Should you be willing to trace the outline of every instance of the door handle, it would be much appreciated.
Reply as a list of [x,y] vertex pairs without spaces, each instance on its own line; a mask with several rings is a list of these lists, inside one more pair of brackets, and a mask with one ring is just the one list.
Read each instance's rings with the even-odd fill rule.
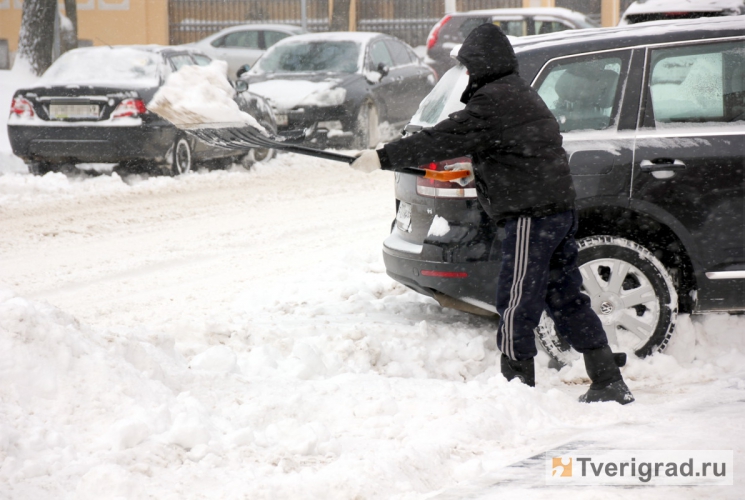
[[640,163],[640,167],[641,171],[646,172],[673,171],[686,169],[685,163],[680,160],[667,158],[660,158],[653,160],[642,160]]

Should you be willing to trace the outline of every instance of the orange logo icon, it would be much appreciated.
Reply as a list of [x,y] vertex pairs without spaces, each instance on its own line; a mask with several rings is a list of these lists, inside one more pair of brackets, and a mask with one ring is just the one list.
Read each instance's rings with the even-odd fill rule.
[[552,460],[552,477],[572,477],[572,458],[554,457]]

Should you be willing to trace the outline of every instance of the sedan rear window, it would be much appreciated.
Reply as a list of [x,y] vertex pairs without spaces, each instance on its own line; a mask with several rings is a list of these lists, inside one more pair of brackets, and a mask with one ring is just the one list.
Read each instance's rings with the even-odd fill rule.
[[159,83],[159,56],[153,53],[131,48],[120,48],[96,47],[94,48],[78,49],[66,52],[45,72],[42,78],[42,83],[115,83],[130,82],[141,85],[154,86]]
[[329,41],[293,43],[281,45],[276,45],[261,58],[255,68],[260,72],[270,73],[279,72],[315,72],[319,71],[353,73],[358,71],[359,47],[357,43],[349,41]]

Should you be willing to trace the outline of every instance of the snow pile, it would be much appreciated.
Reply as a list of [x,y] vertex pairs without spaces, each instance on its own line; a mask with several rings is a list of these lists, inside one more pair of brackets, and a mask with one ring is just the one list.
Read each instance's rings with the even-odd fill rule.
[[[437,307],[433,302],[388,280],[377,255],[350,256],[341,264],[245,291],[231,309],[202,323],[174,324],[172,335],[142,328],[93,330],[52,306],[23,299],[5,290],[0,295],[0,489],[17,498],[51,498],[74,492],[76,498],[122,497],[127,498],[412,498],[495,474],[505,466],[572,439],[630,448],[642,428],[649,448],[670,448],[669,438],[689,449],[742,449],[742,432],[720,437],[704,430],[722,416],[710,411],[714,400],[719,405],[742,400],[745,343],[741,337],[744,319],[722,315],[685,322],[679,348],[689,356],[657,355],[647,360],[632,359],[625,373],[638,402],[625,408],[615,404],[581,405],[575,399],[585,378],[579,366],[564,368],[559,379],[540,356],[537,390],[506,381],[499,375],[491,322]],[[577,491],[567,489],[566,494],[550,498],[571,498]],[[671,491],[658,489],[660,499]]]
[[233,99],[235,92],[227,78],[227,62],[214,60],[207,66],[189,65],[170,75],[147,106],[149,110],[161,116],[181,128],[212,124],[232,125],[239,124],[246,124],[266,132],[255,118],[240,110],[238,105]]

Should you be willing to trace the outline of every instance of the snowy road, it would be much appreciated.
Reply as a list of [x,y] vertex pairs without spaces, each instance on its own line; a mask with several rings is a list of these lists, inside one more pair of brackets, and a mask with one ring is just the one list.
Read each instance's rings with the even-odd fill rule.
[[[535,389],[504,381],[498,371],[493,325],[485,320],[446,309],[394,282],[385,275],[380,249],[394,214],[392,178],[388,173],[358,174],[339,164],[285,155],[254,171],[203,172],[178,178],[28,176],[0,131],[0,499],[377,499],[464,498],[597,499],[742,498],[745,488],[745,318],[725,315],[680,316],[676,334],[666,354],[630,361],[623,374],[638,401],[624,408],[614,404],[581,405],[575,401],[588,382],[581,362],[555,373],[540,354]],[[548,487],[543,477],[542,452],[566,447],[625,450],[734,450],[734,486]],[[0,101],[7,101],[16,82],[0,71]]]
[[[12,206],[0,209],[5,220],[0,247],[0,259],[4,266],[3,278],[28,298],[47,300],[91,324],[118,325],[136,322],[154,323],[201,319],[217,307],[223,308],[243,289],[259,288],[279,277],[292,276],[319,262],[341,259],[348,253],[366,252],[379,248],[393,217],[392,178],[384,174],[364,178],[342,165],[284,155],[269,168],[249,174],[220,172],[188,179],[151,179],[129,188],[121,180],[104,177],[82,181],[93,185],[86,194],[64,196],[66,178],[58,173],[59,187],[53,181],[36,183],[52,192],[46,195],[27,185],[2,187]],[[35,179],[18,178],[19,183],[39,181]]]
[[[363,175],[333,163],[285,154],[257,171],[206,172],[181,178],[87,177],[0,175],[0,265],[3,287],[0,305],[0,498],[105,498],[115,493],[128,498],[488,498],[508,493],[540,498],[643,498],[739,498],[745,446],[745,354],[742,318],[730,316],[683,317],[669,355],[631,361],[624,373],[638,401],[628,407],[609,404],[587,406],[574,402],[586,380],[581,363],[556,374],[541,357],[536,390],[505,382],[498,373],[491,323],[446,309],[388,279],[379,251],[393,215],[391,174]],[[577,487],[548,488],[542,480],[542,461],[522,461],[541,452],[578,443],[589,449],[726,449],[735,451],[735,487],[666,487],[585,489]]]

